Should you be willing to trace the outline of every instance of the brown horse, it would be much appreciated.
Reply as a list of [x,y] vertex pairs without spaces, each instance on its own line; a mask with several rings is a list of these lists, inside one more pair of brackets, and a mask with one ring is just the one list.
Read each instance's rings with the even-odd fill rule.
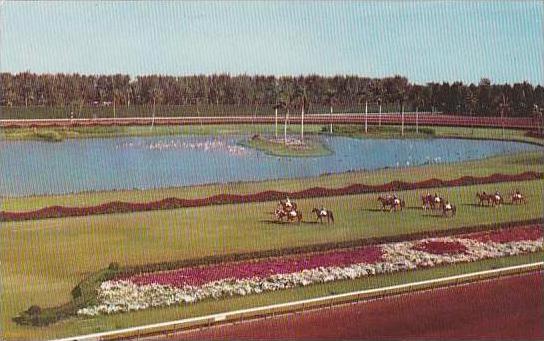
[[327,219],[327,223],[331,223],[330,222],[334,223],[334,216],[332,211],[323,209],[313,208],[312,213],[316,213],[317,216],[317,220],[321,223],[323,223],[323,218],[326,217]]
[[492,202],[491,195],[487,194],[485,191],[481,193],[477,192],[476,195],[479,201],[478,204],[479,206],[483,206],[485,201],[485,203],[487,203],[488,207]]
[[393,196],[388,195],[384,197],[380,196],[379,196],[377,200],[382,204],[382,211],[386,211],[385,210],[388,205],[390,208],[390,212],[394,210],[396,212],[399,208],[402,212],[402,210],[405,206],[405,201],[402,199],[393,197]]
[[431,209],[431,210],[440,209],[441,205],[444,201],[444,199],[436,194],[435,195],[427,194],[426,195],[422,195],[421,198],[424,210]]
[[456,206],[446,201],[447,202],[442,201],[440,208],[444,217],[447,217],[450,212],[452,217],[456,215]]
[[279,205],[282,209],[282,210],[287,212],[295,210],[294,211],[298,210],[297,209],[297,205],[296,202],[294,202],[286,200],[287,201],[280,200]]
[[527,203],[525,196],[518,191],[515,192],[515,193],[511,195],[511,198],[512,204],[523,204]]
[[302,220],[302,212],[296,210],[286,211],[282,209],[278,208],[279,209],[276,209],[274,213],[278,221],[284,222],[282,221],[285,217],[287,222],[292,222],[296,220],[299,224]]
[[490,195],[490,199],[492,204],[492,206],[497,207],[502,205],[504,201],[501,195],[497,193],[493,195]]

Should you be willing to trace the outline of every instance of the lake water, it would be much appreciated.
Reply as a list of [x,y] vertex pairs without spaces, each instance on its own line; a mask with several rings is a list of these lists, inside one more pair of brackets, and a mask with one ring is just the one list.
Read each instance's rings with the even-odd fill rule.
[[326,173],[336,173],[354,170],[372,170],[387,167],[402,167],[433,163],[454,162],[522,151],[537,150],[541,147],[516,142],[451,139],[356,139],[341,137],[323,137],[324,141],[334,153],[328,156],[299,158],[270,156],[258,151],[237,146],[237,142],[244,137],[165,136],[159,137],[133,137],[94,139],[74,139],[56,143],[36,141],[0,141],[0,196],[22,196],[36,194],[55,194],[99,190],[156,188],[200,184],[314,176]]

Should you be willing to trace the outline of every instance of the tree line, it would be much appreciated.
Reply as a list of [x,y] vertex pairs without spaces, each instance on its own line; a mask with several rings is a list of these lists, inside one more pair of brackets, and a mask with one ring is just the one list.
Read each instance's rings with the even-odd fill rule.
[[150,75],[132,78],[128,75],[39,74],[25,72],[16,74],[0,73],[1,98],[0,105],[24,107],[41,106],[50,107],[115,105],[120,106],[143,105],[198,105],[273,106],[288,108],[304,108],[310,112],[313,105],[327,108],[369,105],[373,108],[385,106],[399,111],[403,106],[406,111],[434,111],[485,116],[504,114],[510,116],[531,116],[544,106],[544,87],[540,85],[534,86],[528,82],[509,84],[494,84],[484,77],[478,84],[465,84],[461,82],[428,83],[423,85],[411,83],[406,77],[398,76],[378,78],[344,75],[327,77],[316,75],[296,76],[236,75],[220,74],[184,76]]

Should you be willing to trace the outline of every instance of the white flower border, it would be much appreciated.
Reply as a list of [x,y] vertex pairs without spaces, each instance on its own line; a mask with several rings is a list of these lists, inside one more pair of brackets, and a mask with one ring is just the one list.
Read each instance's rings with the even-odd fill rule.
[[[103,282],[98,290],[98,298],[99,304],[78,310],[79,315],[91,316],[141,310],[150,308],[197,302],[209,298],[217,299],[230,296],[254,294],[334,281],[359,278],[366,276],[450,264],[516,255],[541,251],[544,246],[544,238],[533,241],[516,241],[504,243],[484,242],[463,238],[443,237],[413,241],[390,243],[379,245],[384,253],[383,257],[384,261],[372,264],[360,263],[342,267],[321,267],[288,274],[277,274],[264,278],[255,277],[242,279],[228,278],[207,283],[200,286],[185,286],[180,288],[169,285],[153,284],[138,285],[128,280],[115,280]],[[429,241],[452,242],[462,243],[467,249],[466,253],[454,254],[435,254],[412,249],[415,245]]]

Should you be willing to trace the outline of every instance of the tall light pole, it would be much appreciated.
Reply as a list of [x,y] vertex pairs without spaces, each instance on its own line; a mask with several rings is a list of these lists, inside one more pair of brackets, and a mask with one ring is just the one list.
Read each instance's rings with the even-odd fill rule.
[[274,107],[275,111],[275,138],[277,141],[278,137],[278,106],[277,103]]
[[368,101],[365,101],[365,133],[368,133]]
[[506,137],[505,136],[505,127],[504,116],[504,112],[507,106],[506,99],[505,95],[503,93],[502,98],[502,102],[500,105],[501,120],[502,134],[502,138]]
[[419,134],[418,117],[419,116],[418,109],[419,109],[416,105],[416,134]]
[[333,108],[332,103],[331,101],[330,110],[330,133],[332,136],[333,132]]
[[401,102],[401,136],[404,136],[404,104],[405,103]]
[[378,99],[379,111],[379,126],[381,126],[382,110],[382,103],[381,98]]
[[112,94],[113,108],[113,112],[114,120],[116,117],[116,111],[115,96],[115,92],[114,79],[112,74],[111,78],[112,84]]

